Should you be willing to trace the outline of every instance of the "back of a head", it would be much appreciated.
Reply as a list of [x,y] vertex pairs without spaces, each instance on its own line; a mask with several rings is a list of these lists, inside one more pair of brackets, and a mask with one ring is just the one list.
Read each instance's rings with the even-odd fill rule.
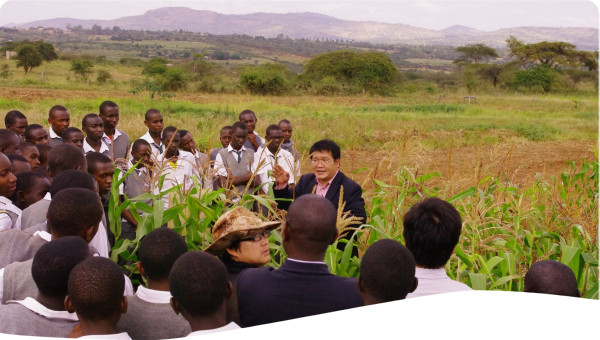
[[551,260],[543,260],[533,264],[525,275],[524,282],[524,291],[527,292],[549,294],[576,297],[580,297],[580,293],[578,289],[577,281],[574,273],[568,266],[559,262]]
[[174,263],[179,257],[187,252],[187,245],[185,239],[172,229],[166,228],[157,228],[146,235],[141,239],[138,256],[142,266],[148,278],[156,281],[168,279],[169,274]]
[[405,214],[403,223],[404,227],[403,234],[406,246],[413,255],[417,266],[430,269],[435,269],[443,267],[450,257],[459,240],[461,231],[462,224],[460,215],[456,209],[449,203],[436,197],[431,197],[425,199],[415,205]]
[[52,235],[60,237],[67,236],[78,236],[83,237],[87,229],[93,226],[98,226],[103,214],[103,208],[97,193],[89,189],[77,188],[68,188],[60,191],[53,196],[48,209],[48,224]]
[[124,276],[119,266],[109,259],[102,257],[91,257],[81,262],[74,267],[70,274],[68,282],[68,295],[72,305],[79,316],[80,320],[93,321],[105,320],[111,317],[118,311],[119,305],[123,297],[123,293],[125,285]]
[[53,180],[50,187],[50,192],[52,199],[59,192],[64,189],[71,188],[82,188],[87,189],[92,191],[96,191],[97,182],[95,180],[90,174],[76,170],[70,169],[62,172],[57,175]]
[[336,220],[337,218],[335,208],[331,202],[322,196],[311,194],[307,194],[296,198],[289,208],[286,217],[286,228],[293,230],[293,237],[289,242],[293,242],[296,246],[297,250],[302,251],[309,255],[317,255],[325,252],[328,247],[337,235]]
[[52,177],[56,177],[61,172],[65,170],[72,169],[83,171],[86,171],[86,160],[81,149],[72,144],[63,143],[53,147],[50,152],[48,158],[48,169],[49,173]]
[[68,236],[54,240],[43,245],[36,253],[33,259],[31,271],[33,279],[38,289],[42,294],[53,297],[63,297],[67,295],[67,288],[70,271],[80,262],[91,256],[90,250],[88,245],[83,239],[73,236]]
[[171,270],[169,277],[169,281],[170,291],[173,298],[179,305],[179,307],[193,317],[198,317],[210,315],[217,311],[223,304],[228,286],[227,270],[224,264],[214,256],[203,252],[194,251],[185,253],[176,261]]
[[415,274],[415,262],[413,257],[409,250],[400,243],[394,240],[388,239],[382,239],[372,244],[366,251],[361,260],[360,275],[361,283],[364,289],[371,297],[380,302],[386,302],[404,299],[410,291],[414,288]]
[[47,178],[41,174],[34,171],[25,171],[15,175],[17,178],[17,180],[15,192],[23,191],[27,191],[31,189],[35,185],[37,180]]

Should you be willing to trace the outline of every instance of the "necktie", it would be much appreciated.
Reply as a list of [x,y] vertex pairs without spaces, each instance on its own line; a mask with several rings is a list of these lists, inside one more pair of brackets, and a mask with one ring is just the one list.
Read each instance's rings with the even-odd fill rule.
[[238,157],[237,158],[237,162],[240,163],[241,159],[242,150],[241,152],[241,150],[239,151],[234,150],[234,153],[235,151]]
[[158,149],[160,155],[161,154],[163,153],[163,145],[157,145],[154,143],[153,143],[156,148]]

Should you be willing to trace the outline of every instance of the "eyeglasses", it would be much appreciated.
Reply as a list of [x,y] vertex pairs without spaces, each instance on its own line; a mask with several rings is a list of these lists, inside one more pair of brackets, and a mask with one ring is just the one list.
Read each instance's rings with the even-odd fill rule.
[[313,158],[312,157],[310,161],[312,165],[316,165],[316,164],[320,163],[324,165],[331,165],[329,164],[333,163],[333,159],[329,158],[323,159]]
[[264,238],[268,239],[271,233],[270,229],[269,231],[262,231],[264,232],[254,234],[247,238],[239,240],[242,241],[252,241],[256,242],[261,240]]

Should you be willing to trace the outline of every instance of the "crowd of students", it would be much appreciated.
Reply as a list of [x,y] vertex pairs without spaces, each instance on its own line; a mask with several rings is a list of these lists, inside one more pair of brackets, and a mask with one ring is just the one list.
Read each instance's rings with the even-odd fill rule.
[[[324,259],[327,248],[339,238],[337,204],[341,194],[345,211],[365,223],[366,216],[360,186],[339,172],[340,149],[332,140],[317,141],[310,150],[313,173],[301,176],[298,150],[293,146],[291,122],[284,119],[267,127],[264,139],[255,131],[257,115],[248,109],[240,112],[239,121],[220,129],[221,147],[204,154],[197,149],[191,132],[164,125],[162,114],[154,108],[147,111],[143,120],[149,131],[131,144],[127,132],[118,129],[119,105],[107,100],[99,106],[99,114],[87,114],[82,121],[82,130],[70,126],[70,113],[60,104],[49,109],[48,130],[37,124],[29,124],[25,115],[15,110],[5,114],[6,129],[0,131],[0,333],[38,336],[128,339],[158,339],[183,337],[258,325],[372,304],[441,293],[470,290],[469,286],[449,278],[444,268],[460,239],[462,222],[458,212],[450,203],[435,197],[423,199],[405,214],[402,227],[405,245],[393,240],[378,240],[362,254],[359,279],[338,277],[330,273]],[[194,174],[206,188],[226,187],[233,200],[247,190],[274,191],[275,196],[294,198],[290,205],[286,200],[279,208],[287,210],[284,221],[263,221],[261,214],[238,206],[223,213],[212,227],[213,243],[204,251],[189,251],[184,237],[166,227],[159,227],[140,239],[137,268],[145,284],[134,287],[119,265],[108,259],[115,238],[108,229],[107,212],[115,167],[131,171],[119,191],[129,198],[179,185],[185,190],[192,186]],[[524,278],[525,291],[574,296],[580,296],[574,274],[568,267],[552,260],[536,262]],[[280,268],[264,267],[270,260],[269,236],[274,228],[279,230],[287,258]],[[123,215],[122,237],[135,239],[137,221],[128,210]],[[156,178],[165,175],[162,188],[156,188]]]

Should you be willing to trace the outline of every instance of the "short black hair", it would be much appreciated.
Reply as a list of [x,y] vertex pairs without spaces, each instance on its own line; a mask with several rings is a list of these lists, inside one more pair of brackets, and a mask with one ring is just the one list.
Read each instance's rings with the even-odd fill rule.
[[141,145],[145,145],[149,147],[150,147],[150,145],[146,140],[142,139],[139,139],[133,142],[131,150],[135,150]]
[[47,177],[35,171],[24,171],[14,175],[17,177],[17,181],[15,190],[15,194],[20,191],[25,192],[29,192],[36,183],[36,179],[43,179]]
[[63,132],[61,136],[63,139],[67,139],[69,138],[71,134],[78,133],[83,133],[81,130],[75,127],[67,127]]
[[527,292],[549,294],[576,297],[580,297],[576,277],[572,270],[566,265],[557,261],[549,260],[542,260],[533,264],[527,272],[524,279],[524,291]]
[[52,147],[52,148],[48,156],[48,169],[51,176],[54,177],[64,170],[73,169],[81,169],[81,171],[85,171],[86,164],[86,160],[81,149],[72,144],[63,143]]
[[404,299],[413,287],[415,275],[415,261],[410,251],[399,242],[391,239],[381,239],[372,244],[366,251],[361,259],[360,274],[360,279],[364,289],[373,297],[382,302],[394,301]]
[[241,120],[241,117],[246,114],[252,114],[256,119],[256,113],[255,115],[254,111],[247,109],[244,110],[240,113],[238,118]]
[[82,188],[68,188],[60,191],[53,196],[48,209],[48,226],[51,234],[58,236],[82,236],[89,227],[98,225],[102,218],[103,210],[99,195],[94,191]]
[[25,138],[25,140],[30,140],[31,138],[31,133],[32,131],[40,129],[44,130],[46,129],[42,126],[34,123],[35,124],[29,124],[25,130],[24,132]]
[[92,191],[96,191],[96,182],[93,176],[87,173],[77,170],[69,169],[62,172],[54,178],[52,182],[50,188],[50,192],[52,198],[55,195],[60,191],[64,189],[71,188],[82,188],[87,189]]
[[11,163],[11,164],[16,161],[27,162],[28,164],[28,160],[24,157],[22,155],[16,154],[6,154],[6,155]]
[[101,153],[97,152],[90,152],[85,155],[85,157],[87,161],[87,172],[90,174],[94,174],[98,167],[98,164],[104,164],[109,163],[113,164],[113,161],[107,156]]
[[17,119],[27,119],[25,115],[21,112],[17,110],[12,110],[8,112],[7,113],[4,120],[5,122],[5,126],[7,127],[15,124]]
[[283,119],[279,121],[278,124],[279,125],[283,123],[288,124],[292,125],[291,124],[291,123],[290,121],[286,119]]
[[429,197],[416,204],[405,214],[403,222],[404,227],[403,234],[406,246],[412,253],[418,266],[430,269],[435,269],[443,267],[450,257],[459,240],[462,226],[462,221],[459,213],[451,204],[437,197]]
[[47,164],[48,162],[48,158],[49,154],[52,149],[52,147],[50,145],[46,144],[35,144],[35,146],[38,150],[40,154],[39,159],[41,164]]
[[185,239],[175,231],[166,227],[162,227],[154,230],[143,237],[140,242],[138,257],[145,272],[148,278],[154,280],[163,280],[168,279],[169,274],[174,263],[180,256],[187,252],[187,245]]
[[49,118],[52,118],[53,113],[56,111],[68,111],[64,106],[60,105],[54,105],[49,111]]
[[180,308],[184,310],[193,317],[208,315],[214,313],[222,305],[225,298],[228,285],[227,269],[224,264],[214,256],[204,252],[194,251],[183,254],[174,264],[169,277],[169,285],[171,294],[174,300],[179,304]]
[[86,123],[89,119],[96,118],[100,118],[99,115],[98,115],[94,113],[89,113],[83,117],[82,120],[82,129],[86,124]]
[[314,143],[311,147],[309,151],[309,153],[312,158],[312,153],[316,151],[329,151],[331,154],[334,160],[336,160],[340,159],[341,153],[339,146],[333,141],[328,139],[324,139]]
[[183,130],[178,130],[178,135],[179,133],[180,138],[183,138],[185,135],[189,133],[189,131],[187,130],[181,129]]
[[163,129],[163,135],[166,134],[171,134],[179,130],[176,127],[172,126],[168,126]]
[[102,115],[107,108],[117,107],[118,109],[118,105],[115,102],[107,100],[102,102],[99,107],[99,113]]
[[15,132],[11,130],[7,129],[0,129],[0,148],[5,148],[11,145],[14,141],[13,136],[17,138],[16,142],[18,145],[19,141],[19,135]]
[[32,147],[36,147],[35,146],[33,143],[25,142],[21,142],[19,145],[19,149],[22,153],[26,148]]
[[272,124],[267,127],[265,136],[268,136],[271,131],[274,130],[280,130],[280,131],[282,130],[278,125]]
[[228,126],[223,126],[220,131],[223,132],[221,131],[228,130],[233,130],[233,127],[230,125],[226,125]]
[[242,130],[247,131],[247,127],[244,123],[240,122],[235,122],[232,126],[232,131],[233,131],[238,128]]
[[299,196],[291,203],[286,216],[286,227],[294,230],[294,242],[306,251],[314,255],[325,251],[337,233],[336,222],[337,217],[335,208],[331,202],[324,197],[313,194],[307,194]]
[[79,263],[91,256],[88,244],[82,238],[74,236],[66,236],[51,241],[43,245],[36,253],[33,259],[31,270],[32,277],[38,289],[42,294],[53,297],[63,297],[67,295],[68,291],[68,281],[71,270]]
[[148,110],[147,110],[144,117],[146,121],[148,120],[150,115],[155,114],[157,113],[162,115],[162,113],[157,109],[152,108]]
[[98,321],[103,320],[112,315],[116,312],[123,297],[125,282],[124,276],[119,266],[114,262],[109,259],[102,257],[91,257],[81,262],[74,267],[69,276],[68,285],[68,295],[70,300],[80,319],[92,321]]

